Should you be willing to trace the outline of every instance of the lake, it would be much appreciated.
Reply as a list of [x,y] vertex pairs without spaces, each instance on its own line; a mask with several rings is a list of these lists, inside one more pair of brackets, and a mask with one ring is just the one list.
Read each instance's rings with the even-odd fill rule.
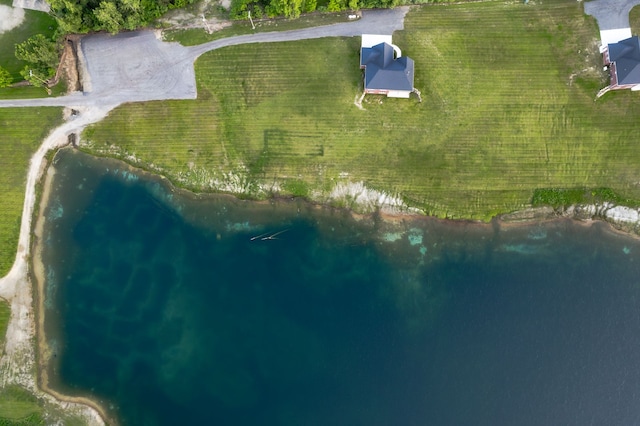
[[640,242],[610,231],[606,224],[559,220],[522,226],[445,221],[411,216],[384,221],[380,216],[356,217],[343,210],[315,206],[300,200],[244,201],[226,196],[195,196],[176,190],[163,181],[111,160],[98,159],[68,149],[57,154],[43,237],[42,254],[47,278],[45,294],[46,336],[54,355],[49,365],[54,387],[67,394],[95,397],[122,425],[220,424],[225,425],[536,425],[639,424],[640,416]]

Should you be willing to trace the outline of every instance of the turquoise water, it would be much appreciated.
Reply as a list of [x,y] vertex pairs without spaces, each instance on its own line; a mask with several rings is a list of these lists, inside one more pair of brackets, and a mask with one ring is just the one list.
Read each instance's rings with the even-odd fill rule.
[[217,424],[222,425],[532,425],[639,424],[640,415],[640,243],[612,233],[602,223],[587,227],[567,220],[514,228],[410,218],[390,225],[375,218],[356,220],[344,212],[314,207],[301,202],[248,203],[228,197],[195,198],[174,192],[161,181],[131,173],[120,163],[96,159],[67,150],[56,158],[57,173],[48,209],[43,252],[48,280],[46,292],[47,337],[55,352],[51,368],[58,388],[74,395],[90,395],[100,400],[123,425]]

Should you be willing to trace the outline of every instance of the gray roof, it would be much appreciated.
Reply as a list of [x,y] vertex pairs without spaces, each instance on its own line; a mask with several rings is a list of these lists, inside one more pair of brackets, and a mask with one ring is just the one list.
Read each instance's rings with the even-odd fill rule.
[[411,58],[407,57],[394,58],[394,51],[393,47],[386,43],[381,43],[370,48],[362,48],[361,53],[361,66],[365,66],[365,89],[413,91],[414,79],[414,62]]
[[619,85],[634,84],[640,84],[640,41],[637,35],[633,37],[608,45],[610,61],[616,63],[616,71]]

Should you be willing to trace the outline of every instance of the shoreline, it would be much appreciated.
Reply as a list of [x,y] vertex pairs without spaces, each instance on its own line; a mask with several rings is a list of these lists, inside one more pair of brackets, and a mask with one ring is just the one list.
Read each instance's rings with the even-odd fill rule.
[[31,261],[32,237],[36,204],[38,196],[38,186],[47,169],[47,153],[69,144],[70,135],[79,133],[88,125],[104,118],[112,107],[79,107],[80,115],[72,116],[63,113],[69,111],[61,109],[61,114],[66,116],[66,121],[61,125],[52,129],[31,157],[27,174],[20,229],[14,263],[9,272],[0,279],[0,296],[9,301],[11,305],[11,315],[7,329],[4,350],[0,359],[0,386],[17,385],[29,391],[44,402],[52,404],[73,415],[80,416],[90,425],[105,425],[104,421],[96,410],[87,405],[61,400],[41,389],[38,382],[39,371],[37,370],[40,354],[36,354],[36,326],[33,284],[30,273],[33,266]]
[[51,348],[47,342],[45,330],[46,310],[44,303],[45,286],[46,282],[45,266],[42,259],[42,238],[45,221],[44,211],[48,204],[49,199],[55,174],[55,166],[51,163],[46,166],[46,173],[43,177],[42,188],[42,195],[38,204],[38,211],[33,231],[33,253],[31,261],[31,276],[33,280],[32,286],[35,290],[34,305],[36,326],[37,364],[37,372],[38,388],[42,391],[65,403],[78,404],[82,406],[87,406],[94,410],[98,416],[91,419],[92,424],[112,424],[117,425],[116,421],[108,416],[103,406],[93,399],[87,397],[66,395],[54,389],[50,385],[49,375],[52,352]]
[[[44,212],[49,200],[56,166],[43,157],[37,168],[42,191],[40,199],[32,198],[29,212],[33,217],[33,228],[29,227],[29,245],[23,252],[31,253],[30,258],[24,256],[20,265],[14,265],[11,271],[27,266],[23,271],[27,285],[16,288],[16,292],[10,300],[12,304],[12,317],[8,329],[16,328],[15,322],[19,322],[18,328],[29,332],[7,331],[6,346],[21,347],[20,357],[14,350],[13,356],[9,355],[13,363],[24,362],[28,370],[30,366],[36,366],[36,377],[31,384],[21,380],[16,381],[39,396],[43,395],[53,400],[60,406],[81,416],[91,425],[118,424],[116,419],[110,417],[101,403],[89,397],[67,395],[52,388],[49,376],[52,351],[46,341],[44,296],[45,284],[45,273],[42,258],[41,238],[45,220]],[[489,222],[467,219],[444,219],[421,214],[405,206],[400,208],[397,204],[377,205],[375,211],[362,213],[353,208],[337,207],[330,205],[336,199],[329,199],[322,202],[298,198],[312,209],[331,209],[342,212],[357,221],[368,221],[376,226],[395,228],[416,221],[435,221],[464,226],[492,226],[498,231],[524,227],[562,220],[569,220],[582,226],[589,227],[605,222],[607,231],[627,237],[640,238],[633,225],[616,222],[602,214],[602,206],[572,206],[559,212],[550,207],[532,208],[496,216]],[[118,162],[143,178],[152,178],[162,183],[168,191],[195,200],[217,196],[221,196],[263,205],[273,203],[289,203],[297,198],[278,194],[267,200],[240,200],[241,194],[209,193],[197,193],[178,186],[162,175],[145,170],[113,157],[101,157],[83,153],[99,159]],[[28,360],[24,361],[25,345],[32,347],[31,352],[36,351]],[[14,312],[16,300],[20,306],[19,319]],[[30,341],[31,336],[36,338],[35,347]],[[370,202],[359,206],[371,208]],[[13,383],[5,379],[0,384]],[[51,149],[60,150],[61,144]],[[616,206],[605,206],[605,211]],[[26,208],[22,215],[27,214]],[[34,295],[30,294],[33,287]],[[9,275],[0,281],[6,280]]]

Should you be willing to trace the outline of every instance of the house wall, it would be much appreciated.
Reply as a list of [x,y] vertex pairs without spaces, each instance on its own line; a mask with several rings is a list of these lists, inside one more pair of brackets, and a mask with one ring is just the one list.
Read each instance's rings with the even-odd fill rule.
[[397,91],[391,90],[369,89],[365,89],[365,93],[367,94],[386,95],[387,97],[394,98],[410,98],[411,91]]
[[385,95],[389,92],[388,90],[372,89],[365,89],[365,93],[368,94],[380,94]]
[[396,98],[409,98],[411,93],[410,91],[401,91],[389,90],[387,93],[387,97]]

